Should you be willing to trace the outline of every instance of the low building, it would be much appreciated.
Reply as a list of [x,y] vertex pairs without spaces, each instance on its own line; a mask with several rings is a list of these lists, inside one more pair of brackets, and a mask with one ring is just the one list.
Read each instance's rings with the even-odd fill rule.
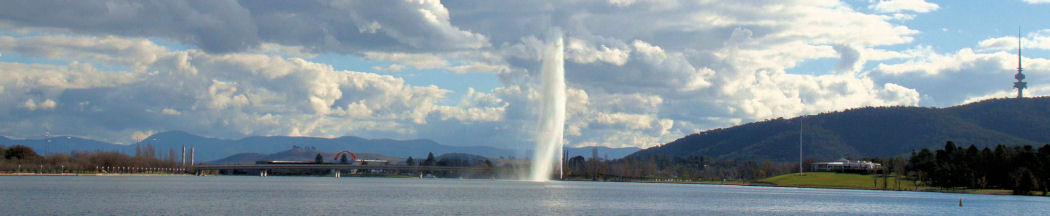
[[882,169],[882,165],[880,163],[876,163],[869,161],[863,161],[859,160],[855,161],[851,161],[846,159],[838,159],[840,160],[825,162],[817,162],[811,164],[811,171],[838,172],[877,172]]

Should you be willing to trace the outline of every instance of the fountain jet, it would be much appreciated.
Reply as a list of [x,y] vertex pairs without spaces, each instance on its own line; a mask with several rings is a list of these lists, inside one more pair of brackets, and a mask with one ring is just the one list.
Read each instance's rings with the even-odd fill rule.
[[555,33],[550,45],[545,48],[542,59],[542,68],[541,77],[542,81],[541,98],[541,109],[539,127],[536,139],[536,145],[529,179],[533,181],[549,181],[555,164],[561,173],[563,131],[566,117],[565,111],[566,103],[566,85],[564,75],[564,54],[563,39],[559,33]]

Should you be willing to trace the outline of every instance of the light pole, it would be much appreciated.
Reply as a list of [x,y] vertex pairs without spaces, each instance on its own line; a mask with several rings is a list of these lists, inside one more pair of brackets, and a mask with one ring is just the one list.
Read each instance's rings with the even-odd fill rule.
[[44,154],[45,156],[49,154],[49,145],[51,141],[50,136],[50,132],[48,129],[45,133],[45,150]]
[[803,153],[802,155],[803,150],[802,146],[803,142],[804,120],[805,114],[805,110],[804,99],[802,99],[800,94],[800,103],[801,103],[803,107],[803,111],[802,115],[799,116],[800,127],[799,138],[799,176],[803,176]]

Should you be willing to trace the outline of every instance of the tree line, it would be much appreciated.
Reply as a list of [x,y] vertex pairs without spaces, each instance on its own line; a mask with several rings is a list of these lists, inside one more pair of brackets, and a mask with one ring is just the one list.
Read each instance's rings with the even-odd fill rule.
[[[901,189],[901,181],[913,181],[914,185],[954,189],[1004,189],[1011,190],[1016,194],[1029,194],[1033,191],[1042,191],[1044,196],[1050,192],[1050,144],[1037,147],[1029,145],[1017,146],[998,145],[993,148],[984,147],[980,149],[973,145],[966,147],[958,146],[949,140],[942,149],[933,150],[924,148],[906,157],[876,158],[860,158],[858,159],[882,164],[881,168],[861,173],[871,175],[876,188],[890,189],[894,188]],[[576,156],[565,160],[565,175],[569,178],[603,180],[683,179],[693,181],[720,180],[736,180],[751,181],[789,173],[798,173],[798,163],[720,159],[702,156],[688,156],[684,157],[658,154],[610,160],[603,160]],[[818,161],[812,158],[807,158],[803,169],[808,172],[811,164]]]
[[78,150],[67,153],[57,153],[49,155],[40,155],[33,148],[22,145],[15,145],[10,147],[0,146],[0,167],[0,171],[9,172],[39,172],[43,173],[98,172],[104,167],[128,167],[151,168],[177,168],[180,161],[176,161],[174,150],[170,150],[166,156],[157,153],[150,144],[136,146],[136,155],[128,155],[120,152],[100,151],[90,151]]
[[753,161],[722,159],[700,156],[690,156],[684,157],[656,154],[639,157],[631,157],[609,160],[602,160],[594,158],[587,159],[582,156],[571,157],[565,163],[565,175],[569,178],[581,178],[599,180],[628,181],[636,180],[671,179],[686,181],[729,180],[750,181],[797,171],[797,163],[782,163],[767,161]]
[[980,149],[972,145],[964,148],[948,141],[943,148],[935,151],[925,148],[917,152],[913,152],[909,159],[907,168],[913,180],[931,186],[950,188],[982,188],[1005,189],[1013,190],[1014,194],[1028,194],[1032,191],[1041,191],[1046,196],[1050,182],[1050,144],[1044,145],[1037,149],[1031,145],[1017,146],[1011,146],[997,145],[993,150],[987,147]]

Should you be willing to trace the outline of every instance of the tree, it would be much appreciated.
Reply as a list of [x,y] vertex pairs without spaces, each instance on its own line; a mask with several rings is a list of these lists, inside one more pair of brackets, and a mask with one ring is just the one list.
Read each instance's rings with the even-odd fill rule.
[[35,160],[41,158],[33,149],[27,146],[21,145],[16,145],[6,150],[4,154],[4,158],[8,160]]
[[936,166],[936,161],[933,155],[929,149],[924,148],[917,153],[912,155],[909,159],[908,166],[909,166],[908,170],[913,170],[915,177],[915,179],[921,182],[929,183],[930,179],[930,174],[932,174],[937,165]]
[[323,157],[319,152],[315,157],[315,163],[319,164],[323,163]]
[[1046,144],[1039,148],[1037,154],[1039,162],[1041,166],[1037,171],[1043,196],[1046,196],[1050,187],[1050,144]]
[[1036,178],[1030,170],[1025,167],[1022,167],[1015,170],[1011,175],[1015,181],[1013,192],[1014,195],[1029,195],[1031,190],[1038,188],[1038,183]]
[[414,166],[415,164],[414,159],[410,156],[409,156],[406,161],[406,165],[410,166]]
[[344,164],[348,164],[348,160],[349,161],[346,154],[342,154],[340,159],[340,163]]
[[428,153],[426,160],[424,160],[423,165],[426,166],[433,166],[435,163],[436,162],[435,158],[432,153]]

